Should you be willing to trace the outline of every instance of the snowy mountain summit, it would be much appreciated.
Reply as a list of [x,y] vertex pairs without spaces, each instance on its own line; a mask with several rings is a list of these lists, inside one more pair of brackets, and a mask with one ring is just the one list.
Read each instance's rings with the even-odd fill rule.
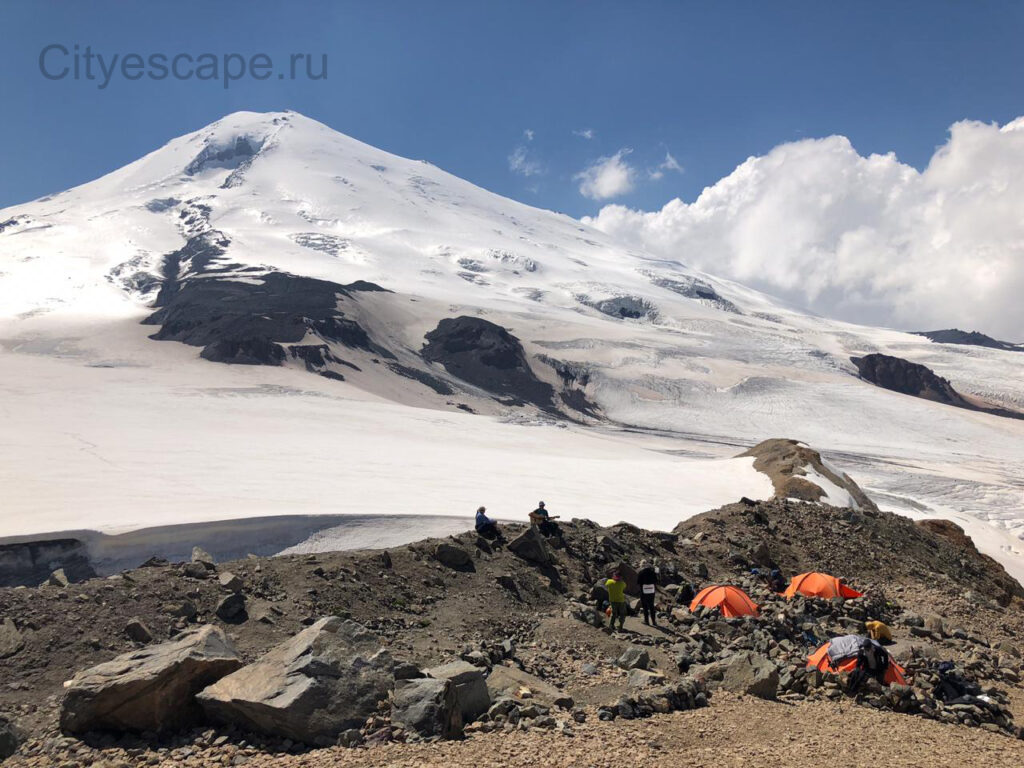
[[[772,437],[793,438],[841,457],[879,506],[916,514],[987,520],[1017,533],[1023,529],[1024,421],[1004,417],[1024,411],[1024,357],[1012,350],[935,342],[922,336],[828,320],[687,267],[686,252],[671,261],[638,251],[579,221],[494,195],[431,165],[380,151],[296,113],[239,112],[179,138],[122,169],[65,192],[0,211],[0,358],[14,433],[38,438],[9,444],[4,462],[62,460],[63,471],[83,474],[54,485],[47,474],[25,465],[18,487],[26,509],[50,508],[64,497],[104,499],[104,482],[132,484],[138,467],[121,450],[153,451],[158,442],[168,477],[205,477],[197,498],[219,482],[237,493],[243,467],[263,467],[268,451],[236,425],[256,425],[307,469],[344,443],[351,475],[368,478],[361,505],[379,493],[387,466],[451,459],[454,443],[494,453],[491,469],[523,462],[531,478],[588,454],[595,463],[578,477],[580,495],[597,487],[591,479],[634,461],[628,480],[606,478],[622,504],[665,510],[665,528],[679,521],[670,504],[686,489],[671,485],[684,455],[725,458]],[[863,377],[856,362],[875,355],[920,365],[950,385],[957,408],[882,377]],[[510,455],[524,444],[508,423],[559,425],[573,434],[545,457]],[[305,510],[301,503],[262,489],[244,514]],[[369,464],[368,436],[379,433],[386,458]],[[268,486],[293,470],[277,461],[261,478]],[[116,429],[117,448],[105,444],[96,422]],[[567,482],[565,471],[552,471],[546,482]],[[476,486],[459,503],[476,506]],[[333,453],[327,473],[342,472]],[[671,495],[657,495],[662,477]]]

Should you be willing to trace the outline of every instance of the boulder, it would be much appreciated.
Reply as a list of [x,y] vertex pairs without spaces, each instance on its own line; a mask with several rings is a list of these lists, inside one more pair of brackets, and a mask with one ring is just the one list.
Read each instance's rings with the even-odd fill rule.
[[200,547],[197,546],[192,548],[191,561],[193,563],[201,563],[209,569],[213,569],[215,565],[216,561],[210,554]]
[[202,580],[207,579],[210,575],[210,571],[205,564],[197,562],[190,562],[181,566],[181,573],[187,577]]
[[628,685],[632,688],[648,687],[658,685],[662,685],[665,681],[665,677],[660,673],[638,668],[634,668],[629,671],[628,678]]
[[210,720],[312,744],[334,743],[343,731],[362,726],[367,718],[376,712],[379,701],[386,699],[393,683],[394,662],[375,634],[354,621],[329,616],[318,621],[292,638],[274,648],[256,661],[221,679],[198,695],[197,699]]
[[65,587],[69,586],[70,581],[63,568],[61,568],[52,572],[45,582],[44,581],[43,586],[48,586]]
[[119,656],[114,659],[79,673],[65,685],[67,690],[61,706],[60,725],[66,733],[80,733],[95,729],[160,732],[186,726],[195,721],[199,713],[194,701],[195,693],[239,668],[241,662],[233,646],[219,628],[209,625],[180,635],[173,640]]
[[648,651],[641,646],[631,645],[624,651],[616,661],[616,665],[625,670],[640,669],[646,670],[650,664],[650,659]]
[[131,640],[142,643],[148,643],[152,641],[153,637],[151,632],[147,626],[138,618],[132,618],[125,627],[125,633]]
[[0,659],[6,658],[12,656],[20,651],[24,645],[24,638],[10,617],[4,617],[0,622]]
[[14,725],[4,718],[0,717],[0,762],[11,756],[17,751],[20,740],[20,735]]
[[216,615],[223,621],[227,623],[242,623],[248,618],[246,610],[246,604],[244,596],[238,593],[233,593],[221,599],[216,608]]
[[523,533],[508,543],[507,548],[516,555],[526,560],[542,565],[551,564],[554,560],[554,556],[548,544],[537,528],[532,526]]
[[455,692],[455,686],[448,680],[429,678],[421,678],[396,681],[391,710],[391,724],[412,731],[425,738],[435,737],[448,738],[456,738],[462,734],[462,719]]
[[695,677],[705,679],[709,688],[720,688],[731,692],[748,694],[766,699],[774,699],[777,693],[780,678],[778,668],[767,658],[750,650],[734,654],[724,659],[705,665],[691,668],[690,673]]
[[456,700],[464,723],[471,722],[488,710],[491,705],[491,698],[481,668],[465,661],[456,661],[426,670],[428,676],[442,680],[448,680],[453,684]]
[[455,569],[461,569],[466,568],[471,565],[472,561],[469,552],[461,547],[445,542],[441,542],[435,549],[435,558],[445,566]]
[[219,584],[224,589],[234,593],[241,592],[244,586],[242,580],[236,575],[230,572],[222,572],[219,577]]
[[924,617],[924,628],[940,637],[944,636],[944,621],[942,617],[938,615],[932,614]]
[[567,708],[571,708],[574,700],[563,691],[538,677],[513,667],[495,666],[486,680],[487,687],[493,702],[502,698],[521,699],[531,699],[544,704]]

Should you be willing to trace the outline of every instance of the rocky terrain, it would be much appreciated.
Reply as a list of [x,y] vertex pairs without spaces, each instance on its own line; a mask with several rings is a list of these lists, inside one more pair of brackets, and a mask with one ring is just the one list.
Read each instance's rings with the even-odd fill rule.
[[[188,563],[155,560],[111,577],[73,583],[58,571],[41,586],[0,589],[0,747],[11,765],[529,765],[659,765],[669,753],[699,765],[781,762],[868,764],[873,750],[885,750],[889,764],[956,764],[970,758],[1003,765],[1024,759],[1020,640],[1024,627],[1024,590],[951,523],[914,522],[864,505],[842,508],[794,500],[742,501],[685,521],[671,532],[648,532],[625,523],[604,529],[582,518],[562,523],[562,536],[546,539],[524,526],[506,526],[504,543],[494,544],[471,532],[382,551],[354,551],[218,562],[198,548]],[[907,670],[909,685],[883,688],[872,680],[851,696],[842,676],[805,669],[807,655],[831,636],[862,632],[868,619],[881,619],[893,628],[892,657]],[[599,629],[591,589],[613,567],[624,568],[635,605],[635,569],[643,558],[658,563],[660,626],[650,628],[631,615],[623,632]],[[829,571],[867,594],[847,601],[780,597],[750,569],[778,566],[788,576],[808,570]],[[761,607],[758,618],[724,619],[715,611],[688,611],[686,591],[713,582],[742,586]],[[960,675],[979,684],[984,699],[949,705],[933,696],[940,661],[953,661]]]

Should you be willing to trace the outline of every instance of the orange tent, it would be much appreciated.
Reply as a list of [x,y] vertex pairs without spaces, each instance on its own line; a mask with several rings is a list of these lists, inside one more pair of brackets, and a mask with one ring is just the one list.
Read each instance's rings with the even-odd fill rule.
[[736,587],[727,585],[712,585],[701,590],[695,597],[689,606],[692,613],[699,606],[718,607],[724,617],[729,618],[751,615],[752,616],[759,616],[758,607],[744,591]]
[[864,594],[845,585],[836,577],[820,572],[808,572],[793,577],[788,587],[782,594],[788,599],[799,593],[806,596],[828,599],[837,597],[848,598],[860,597]]
[[[826,642],[812,654],[808,657],[807,668],[817,668],[823,672],[831,672],[835,673],[844,672],[852,672],[857,667],[857,657],[853,656],[841,660],[835,665],[827,653],[832,642]],[[906,685],[905,670],[890,658],[889,665],[883,677],[883,683],[887,685],[897,684]]]

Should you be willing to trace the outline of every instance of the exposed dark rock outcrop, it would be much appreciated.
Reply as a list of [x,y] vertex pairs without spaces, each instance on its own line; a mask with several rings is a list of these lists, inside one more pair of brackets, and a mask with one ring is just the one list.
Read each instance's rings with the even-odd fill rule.
[[955,389],[947,379],[939,376],[925,366],[896,357],[875,353],[862,357],[850,358],[864,380],[883,388],[960,408],[978,411],[1011,418],[1024,418],[1024,414],[1006,409],[980,406],[968,400]]
[[429,362],[442,364],[447,372],[500,398],[506,398],[514,404],[531,403],[545,409],[551,409],[554,390],[552,386],[540,380],[531,369],[520,341],[504,328],[492,322],[477,317],[461,316],[442,319],[434,330],[427,333],[421,355]]
[[677,280],[660,276],[652,276],[651,281],[656,285],[667,289],[685,297],[696,300],[703,304],[724,311],[736,314],[742,314],[735,304],[719,295],[709,283],[694,277],[680,276]]
[[1024,345],[1010,343],[998,340],[977,331],[965,331],[958,329],[944,329],[944,330],[913,332],[917,335],[925,337],[936,343],[968,345],[985,347],[1007,351],[1019,351],[1024,352]]
[[70,581],[76,582],[95,576],[85,545],[79,539],[66,538],[6,544],[0,545],[0,587],[28,584],[39,584],[57,569],[62,569]]
[[739,455],[755,457],[754,468],[768,476],[772,482],[776,498],[805,500],[818,502],[827,496],[821,487],[805,476],[808,468],[849,493],[861,510],[877,512],[877,506],[847,474],[840,475],[825,465],[819,453],[808,446],[792,439],[768,439]]
[[[338,309],[338,302],[358,292],[384,290],[378,286],[363,282],[345,285],[277,272],[271,272],[244,282],[214,277],[186,280],[161,290],[157,303],[161,308],[143,322],[162,326],[152,339],[173,340],[203,347],[202,357],[211,361],[246,364],[280,365],[287,358],[283,345],[296,345],[312,334],[323,340],[369,351],[384,357],[392,357],[391,353],[374,343],[362,327]],[[328,361],[321,353],[318,358],[306,345],[291,348],[292,353],[305,360],[307,367],[325,365]]]

